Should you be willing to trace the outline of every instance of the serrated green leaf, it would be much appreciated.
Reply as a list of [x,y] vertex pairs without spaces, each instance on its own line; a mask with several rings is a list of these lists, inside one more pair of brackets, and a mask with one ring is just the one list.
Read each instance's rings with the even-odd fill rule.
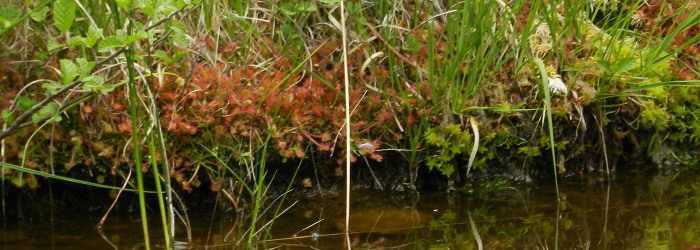
[[312,1],[303,1],[296,6],[296,10],[300,12],[315,12],[317,11],[317,7],[316,6]]
[[[33,114],[31,119],[33,123],[38,124],[43,118],[57,114],[59,108],[58,104],[54,102],[50,102],[50,103],[40,109],[37,113]],[[62,119],[61,116],[56,116],[52,118],[51,117],[50,121],[58,122]]]
[[148,16],[149,17],[153,18],[154,12],[154,7],[151,5],[147,5],[140,8],[142,12]]
[[180,46],[187,46],[190,44],[188,40],[187,41],[187,36],[184,35],[186,34],[180,33],[173,33],[173,35],[171,37],[173,44]]
[[1,116],[4,123],[5,124],[11,124],[14,120],[14,118],[11,112],[7,109],[3,110],[2,109]]
[[103,29],[94,28],[93,26],[90,26],[87,36],[84,39],[85,46],[89,47],[93,47],[101,37],[103,32]]
[[418,51],[423,45],[419,42],[417,40],[414,36],[410,35],[409,35],[407,39],[406,44],[402,46],[402,49],[408,51]]
[[297,14],[297,10],[295,6],[291,3],[286,3],[281,6],[280,5],[280,10],[284,15],[291,16]]
[[180,52],[175,52],[172,57],[174,63],[175,62],[180,62],[184,56],[188,54],[188,51],[178,51]]
[[128,45],[136,41],[147,38],[148,36],[148,34],[146,32],[142,31],[137,33],[127,37],[128,38],[124,41],[124,45]]
[[21,12],[19,8],[15,6],[8,6],[6,7],[0,8],[0,24],[4,27],[8,27],[10,26],[16,21],[20,18]]
[[161,60],[167,63],[173,63],[173,59],[169,56],[168,56],[166,52],[162,50],[158,50],[155,52],[155,56]]
[[114,48],[123,46],[123,40],[119,38],[116,36],[108,36],[98,44],[98,52],[103,53],[108,51]]
[[90,75],[92,69],[96,63],[92,61],[88,61],[87,59],[81,57],[76,59],[77,64],[78,68],[78,75],[83,78],[84,78]]
[[117,5],[122,8],[126,9],[127,11],[130,10],[130,6],[132,2],[132,0],[116,0]]
[[49,10],[48,6],[43,6],[38,9],[34,10],[35,11],[31,13],[30,16],[33,20],[39,22],[46,18],[47,14]]
[[143,30],[144,26],[141,22],[135,21],[134,24],[135,30],[139,31],[140,33]]
[[36,103],[37,102],[33,100],[26,96],[21,96],[18,100],[18,109],[22,111],[25,111],[29,109],[35,105]]
[[182,46],[186,46],[189,45],[189,41],[188,41],[186,36],[185,35],[186,28],[185,28],[184,24],[183,24],[179,22],[172,22],[170,27],[172,31],[173,31],[171,36],[172,42],[176,45]]
[[114,90],[115,86],[111,84],[106,84],[104,78],[100,76],[90,76],[83,79],[84,83],[83,85],[83,89],[90,91],[98,91],[100,94],[105,95]]
[[74,79],[75,77],[79,75],[79,69],[77,65],[71,61],[66,59],[61,59],[60,62],[61,69],[60,74],[61,81],[63,84],[67,84],[71,83]]
[[72,26],[75,19],[76,6],[74,0],[57,0],[54,4],[53,9],[53,13],[54,25],[57,29],[63,33],[66,33]]
[[67,42],[70,47],[73,48],[80,46],[85,46],[84,37],[80,36],[73,36]]
[[47,41],[47,50],[50,52],[52,52],[61,48],[65,45],[57,42],[53,39],[51,39]]
[[176,3],[176,5],[178,9],[182,9],[183,8],[189,4],[190,4],[191,1],[183,0],[178,0]]
[[627,57],[622,59],[616,64],[616,73],[623,73],[628,71],[636,67],[636,62],[635,58],[631,57]]
[[48,91],[52,95],[57,93],[58,91],[59,90],[65,86],[66,85],[60,84],[62,83],[51,81],[53,82],[50,82],[42,84],[42,88],[43,88]]

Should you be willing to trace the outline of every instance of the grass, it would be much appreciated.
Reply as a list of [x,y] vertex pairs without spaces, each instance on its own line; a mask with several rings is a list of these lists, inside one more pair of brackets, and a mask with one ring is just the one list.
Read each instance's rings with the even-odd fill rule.
[[[342,161],[343,169],[333,163],[316,166],[324,181],[343,174],[349,198],[355,158],[370,156],[372,168],[398,158],[403,163],[391,167],[408,169],[402,179],[413,191],[421,181],[420,170],[424,165],[445,175],[444,182],[466,184],[472,173],[503,164],[503,159],[526,162],[528,168],[551,170],[557,187],[559,173],[591,171],[585,167],[604,161],[608,173],[615,169],[614,160],[636,158],[639,151],[663,156],[659,145],[677,145],[670,154],[688,163],[694,152],[682,152],[686,145],[700,144],[700,121],[697,117],[699,16],[697,1],[674,1],[655,4],[644,1],[444,1],[424,2],[392,1],[360,2],[234,1],[230,2],[157,0],[140,3],[54,0],[35,3],[12,1],[0,7],[0,44],[3,48],[0,85],[2,117],[2,166],[14,170],[3,177],[19,186],[36,182],[34,175],[106,188],[121,186],[116,182],[107,185],[71,177],[80,172],[98,173],[99,177],[122,176],[129,166],[134,166],[141,203],[145,238],[148,242],[146,206],[146,173],[152,176],[168,245],[175,235],[172,189],[191,190],[207,179],[213,185],[235,180],[241,184],[227,199],[235,206],[244,201],[251,202],[251,226],[245,240],[254,242],[269,225],[258,211],[269,204],[266,196],[274,163],[305,160],[314,154],[327,162]],[[50,160],[71,165],[50,174],[42,160],[50,156],[43,149],[50,141],[55,149]],[[544,114],[547,129],[528,118]],[[625,149],[639,143],[649,150]],[[45,130],[47,124],[55,126],[49,136]]]

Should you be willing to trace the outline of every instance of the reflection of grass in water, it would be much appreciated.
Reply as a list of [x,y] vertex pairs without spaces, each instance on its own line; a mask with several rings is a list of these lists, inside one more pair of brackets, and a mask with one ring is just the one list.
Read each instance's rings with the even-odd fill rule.
[[[700,241],[700,213],[698,213],[698,207],[700,207],[700,184],[698,177],[689,177],[695,175],[692,172],[688,173],[681,173],[675,176],[663,175],[655,175],[649,183],[648,189],[656,210],[653,216],[644,217],[640,216],[636,221],[638,226],[643,230],[643,234],[636,239],[642,247],[659,249],[664,248],[672,248],[695,249]],[[685,174],[689,176],[681,176]]]
[[[407,208],[405,209],[372,209],[350,214],[350,229],[352,233],[366,233],[389,234],[400,234],[424,226],[431,216],[422,212],[412,209]],[[337,223],[338,228],[344,228],[344,220]]]
[[[354,88],[369,94],[378,109],[368,108],[354,116],[363,127],[353,127],[357,141],[368,138],[377,140],[408,159],[411,185],[416,180],[419,166],[437,154],[425,148],[428,131],[453,127],[466,135],[464,120],[479,117],[485,136],[492,122],[509,123],[508,117],[486,115],[502,111],[520,114],[540,110],[545,103],[548,138],[552,160],[556,159],[555,146],[562,140],[553,133],[552,98],[565,103],[557,110],[562,117],[574,117],[566,107],[606,109],[595,115],[602,127],[626,102],[641,108],[640,119],[629,117],[633,128],[651,129],[654,134],[647,147],[650,152],[668,129],[683,130],[666,138],[683,143],[698,144],[697,136],[682,134],[697,129],[696,90],[667,91],[696,81],[669,82],[672,73],[669,59],[688,60],[682,52],[697,43],[699,37],[693,34],[673,49],[676,39],[698,23],[700,14],[690,1],[672,2],[691,12],[664,17],[663,25],[649,34],[638,34],[629,27],[635,20],[634,9],[650,7],[638,1],[624,9],[612,10],[602,4],[590,9],[588,1],[470,1],[421,5],[406,2],[378,1],[371,7],[348,1],[348,14],[353,21],[350,30],[336,25],[338,11],[331,4],[282,1],[272,3],[218,2],[199,6],[193,10],[198,17],[179,16],[180,22],[172,21],[140,40],[136,31],[126,35],[137,35],[133,44],[118,44],[116,34],[126,29],[119,24],[152,21],[168,15],[175,7],[85,1],[87,9],[72,7],[74,13],[60,14],[65,5],[54,5],[51,22],[30,21],[16,6],[32,5],[11,1],[12,6],[2,8],[4,23],[0,35],[22,37],[9,48],[27,47],[35,37],[23,34],[30,30],[58,30],[39,39],[53,42],[11,52],[41,51],[35,55],[27,55],[28,60],[46,61],[50,67],[59,67],[56,58],[67,60],[106,57],[108,50],[130,46],[127,56],[130,122],[110,120],[111,113],[87,119],[103,129],[84,128],[82,123],[57,123],[78,134],[75,141],[107,145],[124,145],[131,138],[132,157],[114,154],[114,150],[92,146],[95,157],[80,156],[85,172],[97,173],[103,182],[109,171],[124,178],[119,159],[126,158],[136,166],[139,191],[144,189],[140,170],[155,167],[160,159],[167,168],[168,157],[178,157],[177,171],[162,170],[162,174],[174,174],[184,190],[196,185],[201,175],[219,183],[225,182],[225,173],[234,175],[253,203],[255,223],[267,191],[265,165],[268,160],[286,160],[306,157],[304,144],[328,150],[336,144],[330,142],[339,120],[334,118],[317,127],[303,119],[322,120],[307,114],[281,114],[271,111],[272,116],[247,120],[222,111],[240,102],[257,114],[284,105],[301,105],[312,97],[295,99],[290,90],[310,74],[322,82],[323,91],[334,92],[340,73],[351,74],[360,79]],[[231,68],[233,72],[249,74],[237,85],[251,85],[245,91],[261,91],[255,78],[269,73],[282,75],[283,80],[272,77],[264,79],[285,94],[286,102],[265,104],[268,92],[258,100],[253,100],[207,95],[200,88],[228,75]],[[108,82],[126,75],[116,70],[106,69],[99,73],[76,74],[85,84],[76,90],[94,93],[95,102],[81,100],[79,114],[89,118],[89,106],[124,112],[120,86],[112,93]],[[371,78],[362,72],[336,68],[336,48],[326,48],[323,57],[310,60],[321,48],[309,49],[327,37],[337,40],[338,29],[349,32],[353,66],[384,77]],[[589,98],[572,100],[569,96],[549,96],[549,75],[577,91],[586,87],[606,93],[578,93]],[[525,81],[509,88],[508,83],[528,68],[531,57],[537,57],[544,88],[532,88],[536,94],[526,94],[537,76],[523,73]],[[20,157],[22,161],[55,157],[27,146],[22,154],[14,144],[25,137],[8,138],[9,157]],[[222,65],[221,70],[194,86],[187,65]],[[174,81],[150,79],[144,84],[134,82],[138,73],[166,69],[183,73]],[[142,108],[171,97],[174,104],[186,100],[187,106],[173,109]],[[174,124],[169,134],[154,136],[161,128],[158,122],[160,112],[171,112],[166,119]],[[452,150],[442,162],[451,162],[463,156],[467,149],[444,147],[437,150]],[[19,174],[9,177],[15,184],[38,185],[33,176]],[[28,88],[24,99],[56,90],[48,84],[41,88]],[[59,85],[69,82],[70,63],[61,63]],[[41,115],[73,114],[46,103]],[[478,157],[493,159],[494,144],[479,147]],[[603,11],[603,25],[587,20],[587,11]],[[19,109],[9,108],[3,111],[3,124],[8,125]],[[138,13],[128,19],[122,14],[95,15],[109,9]],[[159,84],[176,86],[171,89],[158,89],[157,98],[146,87]],[[531,157],[546,145],[523,145]],[[382,127],[376,120],[378,110],[389,121]],[[55,139],[75,136],[70,132],[57,130]],[[236,134],[229,129],[236,123],[247,130]],[[571,145],[571,152],[583,152],[586,145]],[[51,79],[51,74],[32,73],[31,77]],[[139,154],[147,144],[149,159],[142,159]],[[115,126],[129,135],[116,139]],[[315,111],[320,114],[331,105],[324,103]],[[206,152],[195,152],[199,144],[211,149]],[[564,159],[552,171],[564,171]],[[56,159],[68,159],[68,154],[57,152]],[[77,15],[81,22],[59,18]],[[505,99],[509,93],[516,100],[517,106]],[[256,65],[239,71],[237,65]],[[357,97],[358,107],[368,103]],[[35,168],[47,171],[47,167],[38,164]],[[22,163],[19,172],[29,172]],[[697,78],[698,72],[683,73]],[[486,162],[477,160],[478,166],[487,166]],[[641,46],[634,42],[639,38],[644,39]],[[569,93],[559,85],[557,92]],[[154,103],[140,97],[147,94]],[[152,62],[151,53],[161,60]],[[154,53],[151,46],[164,49]],[[353,94],[341,94],[334,97],[349,97]],[[461,144],[470,144],[467,135]],[[237,158],[240,162],[219,160]],[[57,1],[68,5],[75,1]],[[27,72],[37,69],[27,65]],[[222,120],[211,123],[209,118]]]

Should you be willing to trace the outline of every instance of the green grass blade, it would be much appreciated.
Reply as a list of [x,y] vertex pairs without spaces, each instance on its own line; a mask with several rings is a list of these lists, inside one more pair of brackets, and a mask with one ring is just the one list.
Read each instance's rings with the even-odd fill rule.
[[[3,162],[0,162],[0,166],[4,167],[18,171],[35,175],[59,180],[73,183],[88,186],[107,189],[128,191],[133,192],[138,191],[134,189],[123,189],[119,187],[112,186],[106,185],[85,181],[63,176],[47,173],[36,170],[23,167]],[[145,191],[148,193],[154,193],[156,192],[150,191]]]

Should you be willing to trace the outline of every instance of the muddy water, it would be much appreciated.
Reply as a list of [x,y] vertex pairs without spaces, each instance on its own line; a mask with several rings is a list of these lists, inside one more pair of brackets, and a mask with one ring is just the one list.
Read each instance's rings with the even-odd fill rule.
[[[564,249],[700,249],[700,176],[695,173],[674,173],[607,179],[604,175],[593,177],[574,177],[561,180],[559,198],[552,184],[515,185],[499,182],[473,186],[450,194],[440,193],[423,193],[418,197],[406,193],[358,192],[354,193],[350,223],[352,244],[357,248],[446,249],[500,249],[506,248],[529,249],[559,248]],[[252,246],[245,244],[251,231],[257,232],[253,247],[261,248],[304,249],[340,249],[344,241],[344,208],[342,195],[325,194],[311,198],[288,198],[280,208],[283,214],[273,217],[274,206],[263,214],[269,219],[251,230],[245,215],[240,216],[202,211],[189,213],[190,231],[179,224],[176,249],[229,249]],[[99,218],[99,214],[45,217],[30,220],[6,221],[0,232],[0,249],[138,249],[142,247],[141,225],[139,219],[120,216],[110,217],[103,231],[99,233],[93,229]],[[151,222],[151,243],[162,249],[162,233],[155,215]],[[260,230],[271,218],[276,218],[268,230]]]

